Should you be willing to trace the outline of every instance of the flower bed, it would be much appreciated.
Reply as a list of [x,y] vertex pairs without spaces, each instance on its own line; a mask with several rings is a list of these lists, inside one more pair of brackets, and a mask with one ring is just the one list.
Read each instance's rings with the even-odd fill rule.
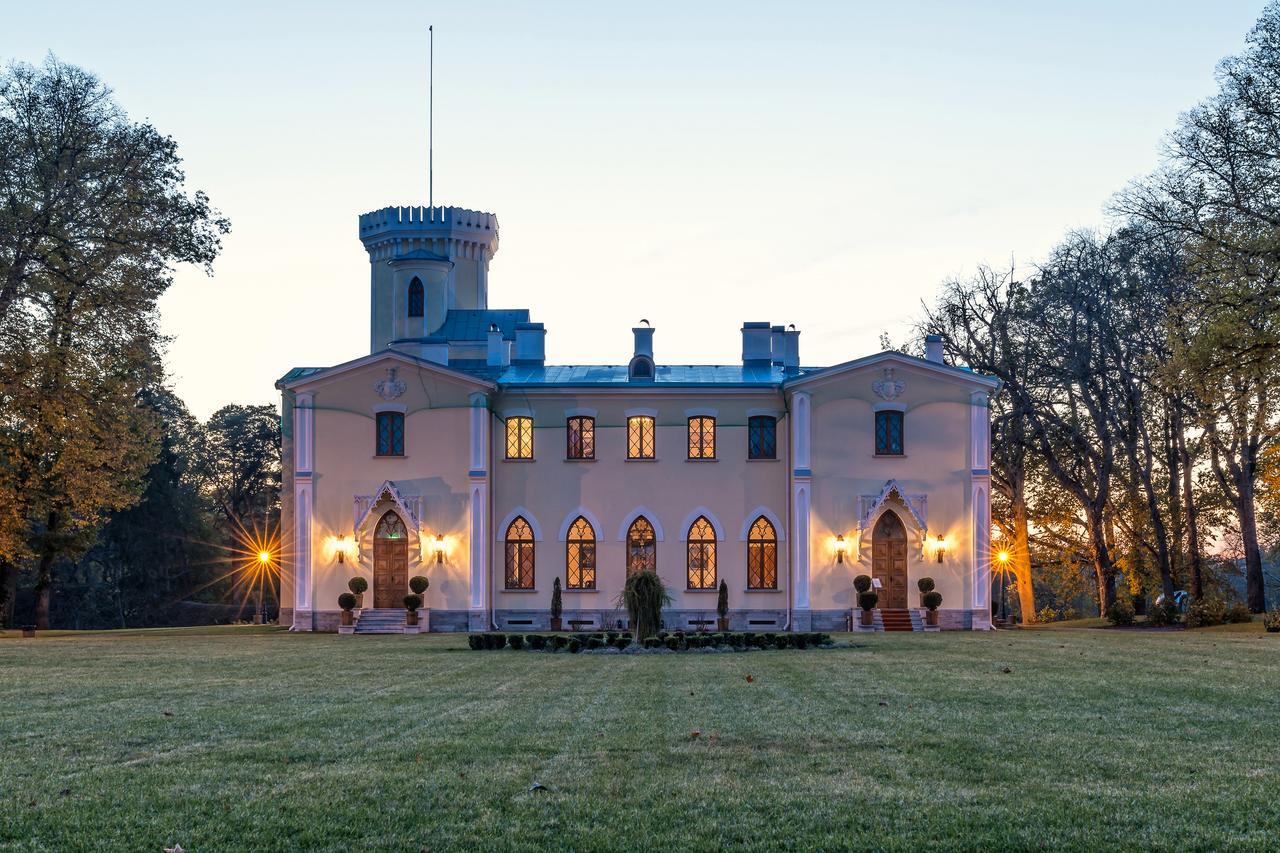
[[514,634],[499,632],[472,633],[467,637],[471,650],[498,650],[502,649],[576,653],[664,653],[701,651],[742,652],[756,650],[834,648],[830,635],[818,632],[769,633],[746,632],[661,632],[639,644],[630,632],[609,631],[590,633]]

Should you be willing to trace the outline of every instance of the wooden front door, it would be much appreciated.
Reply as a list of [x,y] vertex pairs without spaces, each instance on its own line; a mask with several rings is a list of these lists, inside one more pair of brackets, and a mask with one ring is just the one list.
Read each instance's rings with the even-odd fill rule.
[[883,609],[898,609],[907,608],[907,541],[906,532],[902,522],[894,512],[888,511],[881,516],[874,529],[873,536],[873,577],[880,579],[879,607]]
[[389,511],[380,520],[375,531],[374,544],[373,599],[375,608],[404,608],[403,599],[408,593],[407,581],[408,545],[407,531],[402,521],[394,511]]

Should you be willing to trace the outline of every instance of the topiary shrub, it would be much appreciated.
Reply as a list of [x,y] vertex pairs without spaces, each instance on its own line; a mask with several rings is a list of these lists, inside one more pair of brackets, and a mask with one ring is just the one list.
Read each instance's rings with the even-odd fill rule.
[[801,633],[792,636],[792,646],[797,649],[806,649],[808,645],[809,639],[808,634]]
[[473,633],[468,635],[468,644],[471,650],[482,650],[485,648],[483,635]]
[[550,610],[550,615],[553,620],[558,620],[562,618],[563,607],[562,598],[562,591],[559,577],[557,576],[553,582],[553,586]]
[[356,596],[349,592],[343,593],[338,597],[338,606],[344,611],[351,611],[356,606]]
[[821,645],[827,645],[831,644],[832,640],[829,634],[823,633],[818,633],[818,643]]
[[362,594],[368,590],[368,581],[362,576],[356,575],[349,579],[348,583],[348,587],[351,592],[357,595]]
[[520,650],[523,648],[525,639],[523,634],[512,634],[507,637],[508,646],[513,650]]
[[645,649],[652,649],[663,647],[663,641],[655,636],[644,639],[643,644],[642,644]]
[[504,648],[506,644],[506,635],[501,633],[493,632],[487,632],[483,635],[485,642],[485,648],[489,650],[498,650]]
[[1148,608],[1147,623],[1153,627],[1167,627],[1175,625],[1180,622],[1181,615],[1177,604],[1171,600],[1167,602],[1155,603]]
[[544,635],[532,634],[527,636],[526,641],[532,650],[544,650],[547,645],[548,638]]
[[620,650],[624,649],[631,645],[632,641],[629,637],[619,636],[612,641],[612,645],[616,648]]
[[932,611],[937,610],[943,600],[941,593],[935,590],[930,590],[925,592],[922,598],[922,603],[927,609]]
[[616,604],[626,609],[636,637],[642,641],[647,637],[655,635],[661,627],[662,621],[661,615],[663,607],[671,605],[674,600],[656,572],[652,571],[641,571],[628,576],[623,590],[620,592]]
[[620,636],[619,632],[615,631],[606,632],[605,637],[607,643],[612,644]]
[[669,635],[665,640],[666,647],[669,649],[674,651],[679,649],[680,645],[680,638],[675,635]]
[[410,589],[416,594],[421,595],[429,588],[429,578],[419,575],[411,578],[409,582]]
[[856,576],[853,583],[856,591],[860,593],[864,593],[871,589],[872,584],[872,580],[870,576],[863,574],[861,574]]
[[576,638],[570,638],[568,642],[568,651],[575,654],[581,651],[583,643]]
[[588,640],[587,647],[589,649],[595,650],[604,648],[606,644],[604,639],[594,636],[593,636]]
[[791,641],[789,636],[785,634],[779,634],[774,639],[774,647],[780,650],[785,649],[789,646]]
[[1264,614],[1263,619],[1263,625],[1266,632],[1275,633],[1280,633],[1280,610],[1275,610]]
[[874,610],[878,601],[878,595],[875,591],[869,590],[859,592],[858,601],[859,607],[865,611],[869,611]]
[[929,593],[935,589],[935,581],[930,577],[923,577],[918,580],[917,584],[918,588],[921,593]]
[[1114,626],[1130,626],[1134,624],[1135,618],[1135,612],[1132,602],[1129,598],[1121,596],[1117,598],[1113,604],[1107,609],[1106,617]]
[[717,600],[717,615],[722,620],[727,618],[729,610],[728,592],[727,582],[722,579],[719,585]]
[[570,641],[570,638],[562,635],[555,635],[549,639],[554,650],[559,650],[567,647]]
[[422,596],[417,594],[408,594],[403,599],[403,604],[406,610],[416,610],[422,607]]

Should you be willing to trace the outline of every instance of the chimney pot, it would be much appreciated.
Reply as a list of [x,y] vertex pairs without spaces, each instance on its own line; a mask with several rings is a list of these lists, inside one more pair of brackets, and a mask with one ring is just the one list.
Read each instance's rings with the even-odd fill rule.
[[518,323],[515,328],[515,348],[513,363],[524,364],[543,365],[545,361],[545,338],[546,332],[542,323]]
[[943,339],[941,335],[931,334],[926,336],[925,356],[927,361],[942,364],[944,363],[943,350]]

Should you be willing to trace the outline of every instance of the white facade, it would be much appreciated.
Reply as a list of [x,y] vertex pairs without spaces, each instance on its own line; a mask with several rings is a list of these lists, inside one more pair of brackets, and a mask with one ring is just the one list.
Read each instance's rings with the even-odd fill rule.
[[[339,622],[338,597],[356,573],[368,578],[375,606],[396,608],[407,591],[390,555],[403,554],[410,575],[427,575],[432,630],[546,629],[555,579],[562,586],[565,627],[614,627],[627,617],[614,605],[629,568],[653,565],[674,594],[667,627],[714,627],[718,586],[726,583],[733,630],[845,630],[857,605],[852,579],[860,573],[883,579],[881,609],[918,608],[917,580],[930,576],[943,597],[940,624],[950,628],[990,627],[988,399],[997,381],[941,363],[940,346],[930,345],[927,360],[886,352],[827,368],[801,367],[798,331],[764,323],[744,323],[740,363],[689,367],[662,365],[654,329],[642,325],[616,365],[562,367],[544,364],[545,329],[524,310],[488,309],[488,267],[498,245],[496,216],[453,208],[389,208],[360,217],[360,236],[371,259],[372,353],[336,367],[293,369],[281,381],[285,463],[282,616],[298,630],[333,630]],[[407,539],[386,538],[378,524],[391,513],[402,522]],[[896,551],[875,537],[891,529],[899,537]]]

